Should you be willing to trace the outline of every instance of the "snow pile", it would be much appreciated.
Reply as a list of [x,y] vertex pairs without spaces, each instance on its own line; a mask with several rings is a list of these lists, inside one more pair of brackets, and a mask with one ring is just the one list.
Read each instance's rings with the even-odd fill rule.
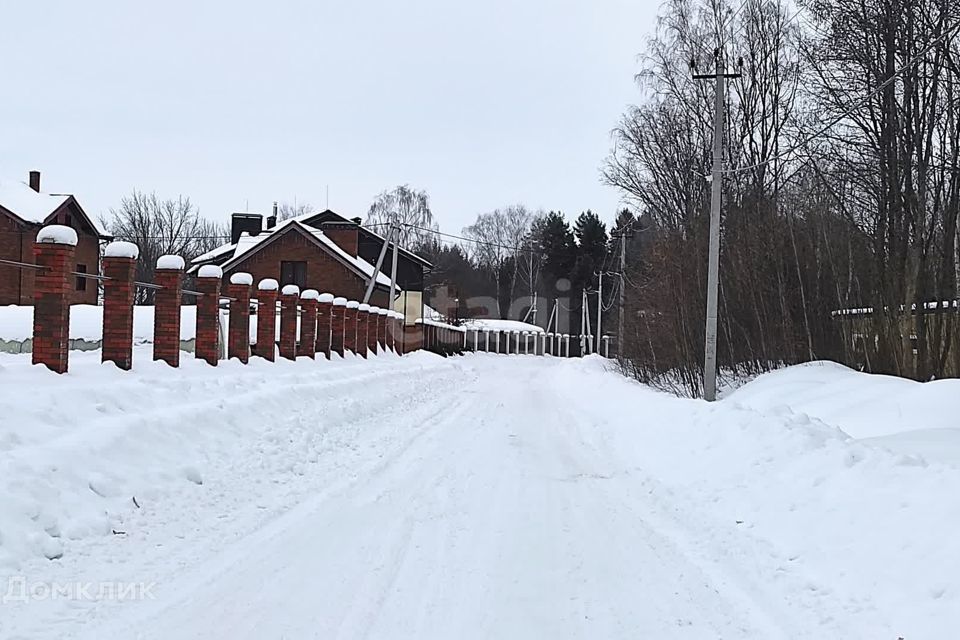
[[104,249],[104,257],[111,258],[111,257],[131,259],[136,260],[139,256],[139,249],[137,245],[131,242],[123,241],[113,241],[106,245]]
[[728,395],[731,401],[762,411],[805,413],[842,430],[851,437],[865,439],[903,453],[919,455],[927,459],[960,463],[960,379],[946,379],[923,383],[891,376],[865,374],[831,362],[815,362],[765,374]]
[[156,268],[162,270],[183,270],[185,266],[185,261],[181,256],[175,255],[164,255],[157,259]]
[[544,329],[536,325],[516,320],[486,319],[475,318],[464,321],[463,326],[469,331],[477,330],[481,332],[486,331],[532,332],[537,333],[543,333]]
[[213,265],[204,265],[197,271],[197,277],[204,278],[215,278],[219,279],[222,278],[223,272],[219,266]]
[[260,281],[258,285],[258,290],[265,291],[275,291],[279,289],[279,284],[277,280],[268,278]]
[[250,286],[253,284],[253,277],[251,274],[244,272],[235,272],[230,277],[230,283],[232,284]]
[[78,242],[78,238],[76,232],[73,228],[62,225],[49,225],[42,228],[37,235],[36,242],[42,244],[47,243],[68,245],[71,246],[76,246]]

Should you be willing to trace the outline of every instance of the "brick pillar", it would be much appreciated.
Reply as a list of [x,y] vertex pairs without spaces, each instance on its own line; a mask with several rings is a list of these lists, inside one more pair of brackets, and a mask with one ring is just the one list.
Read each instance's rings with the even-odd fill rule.
[[204,294],[198,297],[196,303],[196,325],[195,358],[204,360],[211,365],[216,366],[219,359],[219,302],[222,271],[219,266],[205,265],[199,269],[196,281],[197,292]]
[[376,317],[377,323],[377,351],[381,352],[386,350],[386,327],[388,310],[384,309],[379,309]]
[[155,291],[154,316],[153,359],[163,361],[173,367],[179,367],[180,353],[181,307],[183,272],[185,264],[181,257],[173,255],[164,255],[157,260],[154,282],[162,288]]
[[276,306],[279,285],[275,279],[262,279],[258,284],[257,334],[256,346],[254,354],[271,362],[275,361],[276,347]]
[[344,345],[346,318],[346,310],[347,300],[342,297],[336,297],[332,302],[331,341],[331,353],[335,353],[342,357],[344,356]]
[[330,358],[331,344],[333,303],[334,295],[327,293],[323,293],[318,297],[317,312],[317,323],[316,352],[321,353],[328,359]]
[[68,366],[70,299],[73,288],[73,277],[69,274],[73,269],[75,249],[77,242],[76,232],[71,228],[59,225],[51,225],[41,229],[37,235],[33,250],[36,265],[45,269],[36,271],[34,278],[34,312],[32,358],[33,364],[41,364],[58,373],[66,373]]
[[250,340],[249,333],[251,288],[254,280],[250,273],[238,272],[230,276],[227,294],[232,299],[230,303],[228,349],[228,358],[235,358],[247,365],[250,353]]
[[357,347],[357,333],[358,313],[359,303],[356,301],[347,301],[344,325],[344,349],[355,354],[358,352]]
[[369,351],[373,354],[378,354],[378,337],[380,317],[380,313],[381,309],[379,307],[371,306],[369,313],[368,338],[367,346]]
[[281,306],[280,319],[280,357],[295,361],[297,353],[297,324],[299,296],[300,292],[296,285],[287,285],[282,288],[280,299]]
[[369,332],[370,326],[370,304],[361,303],[357,310],[357,340],[356,338],[357,353],[364,358],[368,357]]
[[136,264],[139,253],[138,246],[130,242],[116,241],[108,244],[105,248],[102,263],[103,275],[107,278],[104,282],[103,303],[102,362],[114,362],[119,369],[128,370],[132,367],[134,280]]
[[301,293],[301,297],[300,343],[298,350],[298,355],[302,355],[314,359],[317,350],[316,346],[318,299],[320,293],[312,289],[307,289]]
[[396,353],[398,353],[399,335],[397,330],[398,318],[398,312],[390,310],[387,315],[386,347]]

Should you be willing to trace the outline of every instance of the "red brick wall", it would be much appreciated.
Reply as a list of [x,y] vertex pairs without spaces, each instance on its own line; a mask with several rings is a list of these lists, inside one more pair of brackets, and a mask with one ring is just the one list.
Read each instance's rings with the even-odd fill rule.
[[[265,278],[280,279],[281,261],[306,261],[306,280],[300,289],[315,289],[321,293],[329,293],[352,300],[362,300],[366,290],[366,281],[313,243],[296,232],[289,232],[269,246],[244,260],[224,274],[225,279],[235,272],[247,272],[252,274],[256,283]],[[371,305],[388,307],[389,293],[375,290],[370,301]]]

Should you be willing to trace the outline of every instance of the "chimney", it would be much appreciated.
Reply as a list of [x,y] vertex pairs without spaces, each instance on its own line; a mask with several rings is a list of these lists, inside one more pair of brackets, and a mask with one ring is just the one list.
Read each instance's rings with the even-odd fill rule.
[[272,229],[276,226],[278,218],[278,203],[275,201],[273,201],[272,215],[267,218],[267,222],[266,229]]
[[328,222],[321,225],[322,232],[337,245],[352,257],[357,257],[358,253],[358,226],[351,222]]
[[245,232],[252,236],[256,236],[262,231],[263,225],[263,216],[259,214],[243,213],[233,213],[231,217],[231,243],[236,244],[243,232]]
[[40,181],[41,175],[39,171],[34,170],[29,172],[29,185],[31,189],[38,193],[40,192]]

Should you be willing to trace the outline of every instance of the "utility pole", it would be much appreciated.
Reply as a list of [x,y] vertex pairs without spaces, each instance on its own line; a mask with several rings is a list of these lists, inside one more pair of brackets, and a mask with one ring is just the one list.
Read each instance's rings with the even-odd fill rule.
[[602,296],[602,291],[603,271],[599,272],[598,291],[598,297],[597,320],[596,329],[597,343],[596,341],[597,349],[598,354],[600,350],[599,346],[602,334],[601,328]]
[[[395,310],[395,304],[397,284],[398,244],[401,230],[398,224],[394,224],[391,228],[393,235],[392,262],[391,277],[390,306],[391,310]],[[405,304],[402,313],[406,314],[406,306]],[[422,299],[421,301],[421,316],[422,314]]]
[[712,74],[695,74],[693,79],[700,80],[715,79],[715,112],[714,116],[712,188],[711,201],[707,296],[705,335],[704,384],[704,400],[712,401],[716,399],[717,365],[717,329],[721,204],[722,190],[724,113],[725,99],[725,79],[730,78],[739,78],[741,74],[726,74],[721,49],[716,49],[715,54],[716,71]]
[[626,234],[626,228],[621,230],[620,239],[620,278],[618,320],[617,353],[618,357],[623,358],[624,327],[624,312],[625,290],[626,285],[625,276],[626,255],[625,250],[627,237]]

